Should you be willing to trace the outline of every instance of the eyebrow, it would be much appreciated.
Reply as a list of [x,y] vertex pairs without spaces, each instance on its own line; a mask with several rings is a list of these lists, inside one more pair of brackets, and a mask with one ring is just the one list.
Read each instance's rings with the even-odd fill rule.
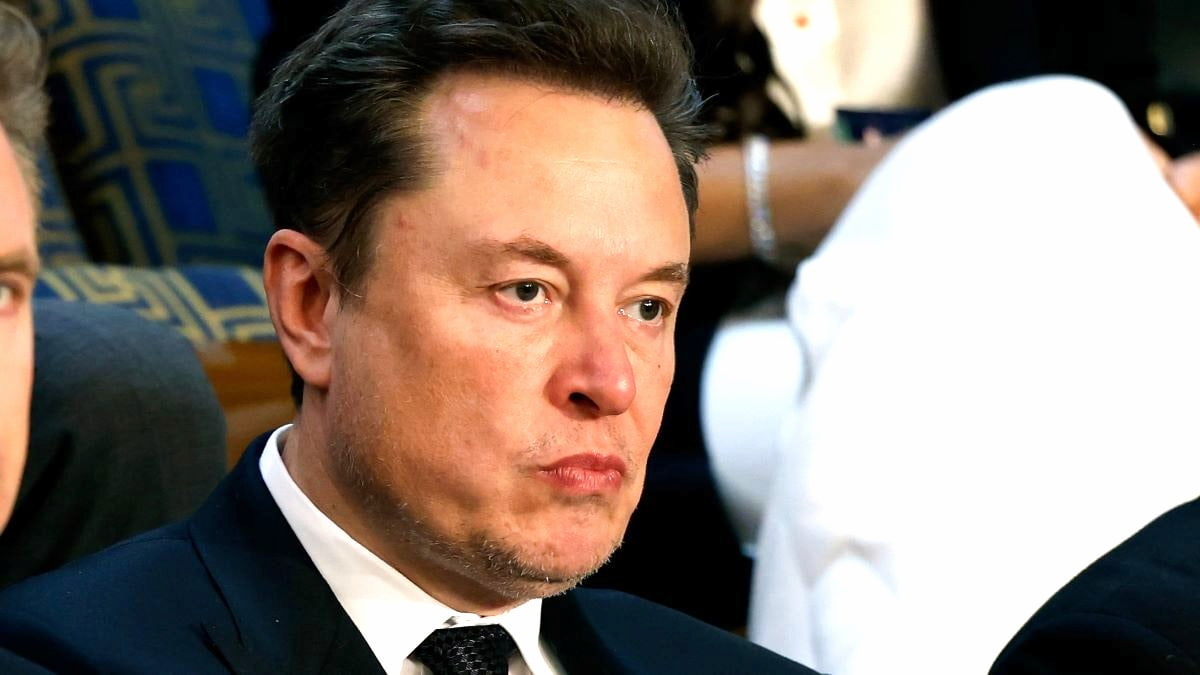
[[568,267],[569,261],[566,256],[548,244],[527,236],[522,236],[514,240],[503,242],[488,239],[484,243],[484,248],[494,248],[499,250],[502,254],[529,259],[535,262],[561,268]]
[[[570,262],[567,256],[550,245],[531,237],[522,236],[510,241],[500,241],[493,239],[485,239],[476,247],[484,254],[496,252],[510,256],[528,259],[538,263],[562,269],[568,267]],[[638,282],[664,282],[686,286],[690,277],[688,263],[677,262],[663,265],[641,276]]]
[[0,255],[0,273],[9,273],[16,272],[33,279],[37,277],[40,271],[40,262],[35,254],[24,251]]
[[687,263],[672,263],[662,266],[648,273],[641,278],[642,281],[651,282],[661,282],[672,283],[684,286],[688,284],[690,277],[689,267]]

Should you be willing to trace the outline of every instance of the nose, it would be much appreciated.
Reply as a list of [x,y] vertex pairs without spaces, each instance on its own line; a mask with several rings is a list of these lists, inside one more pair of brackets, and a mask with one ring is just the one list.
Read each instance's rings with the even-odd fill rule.
[[631,406],[636,394],[636,382],[625,339],[621,318],[614,312],[595,311],[578,318],[570,336],[561,343],[560,361],[548,385],[551,401],[575,418],[599,417],[623,414]]

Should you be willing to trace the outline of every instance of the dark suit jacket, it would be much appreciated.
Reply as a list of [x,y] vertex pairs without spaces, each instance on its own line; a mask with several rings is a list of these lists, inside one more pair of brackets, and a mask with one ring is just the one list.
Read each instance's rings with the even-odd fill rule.
[[[302,548],[270,496],[257,467],[267,437],[263,435],[248,450],[238,466],[191,519],[135,538],[56,572],[17,585],[0,594],[0,663],[17,663],[21,658],[55,672],[186,673],[382,673],[372,652]],[[806,669],[772,653],[674,611],[617,592],[578,590],[544,601],[542,632],[569,673],[810,673]]]
[[15,510],[0,536],[0,588],[53,569],[138,534],[184,518],[201,505],[226,473],[225,426],[222,410],[192,346],[175,329],[149,321],[127,309],[85,302],[70,302],[38,298],[34,306],[34,372],[28,453]]
[[1045,674],[1195,674],[1200,673],[1200,499],[1176,508],[1162,516],[1084,570],[1046,603],[1009,643],[992,668],[992,675]]

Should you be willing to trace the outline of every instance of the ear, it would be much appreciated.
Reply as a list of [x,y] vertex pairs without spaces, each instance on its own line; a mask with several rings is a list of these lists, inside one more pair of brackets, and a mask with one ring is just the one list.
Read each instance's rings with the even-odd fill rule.
[[338,296],[333,277],[326,265],[327,257],[323,247],[298,231],[284,229],[276,232],[269,241],[264,258],[264,287],[273,324],[283,350],[295,371],[307,386],[322,390],[328,389],[332,367],[332,318],[336,315]]

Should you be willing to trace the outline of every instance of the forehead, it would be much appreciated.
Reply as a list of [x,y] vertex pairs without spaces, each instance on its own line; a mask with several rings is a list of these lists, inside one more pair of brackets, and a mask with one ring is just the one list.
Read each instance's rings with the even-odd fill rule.
[[0,125],[0,255],[22,252],[32,253],[34,246],[34,215],[30,193],[20,169],[15,152],[2,125]]
[[667,150],[665,139],[653,116],[643,108],[629,101],[510,76],[466,71],[454,73],[440,79],[431,90],[422,106],[423,122],[444,150],[480,150],[482,145],[525,145],[534,137],[553,141],[579,143],[572,132],[581,128],[591,131],[583,137],[597,140],[597,146],[610,146],[615,142],[631,140],[640,144],[656,144]]
[[527,230],[539,225],[557,230],[557,234],[589,240],[658,237],[660,245],[689,246],[688,215],[673,154],[654,116],[645,109],[626,102],[498,75],[457,73],[440,80],[422,106],[422,133],[431,145],[436,175],[431,189],[416,199],[447,216],[439,226],[479,226],[510,231],[488,233],[500,239],[532,234]]

